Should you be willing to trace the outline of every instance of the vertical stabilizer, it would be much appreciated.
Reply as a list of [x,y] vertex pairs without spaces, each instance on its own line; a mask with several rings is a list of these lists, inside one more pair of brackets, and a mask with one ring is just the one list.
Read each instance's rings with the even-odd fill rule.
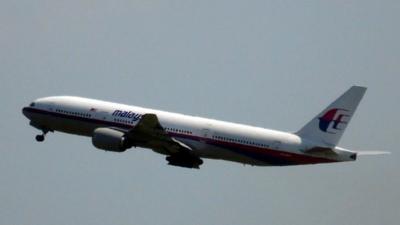
[[305,126],[299,130],[296,134],[303,138],[307,139],[315,143],[321,144],[323,146],[327,146],[332,147],[337,145],[345,130],[353,115],[356,110],[358,105],[366,91],[366,87],[353,86],[324,110],[309,122]]

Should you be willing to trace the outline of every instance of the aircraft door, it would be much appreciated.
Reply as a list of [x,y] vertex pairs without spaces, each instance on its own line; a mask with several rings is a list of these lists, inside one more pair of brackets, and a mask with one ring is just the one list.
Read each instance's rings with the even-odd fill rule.
[[96,119],[105,121],[105,119],[106,121],[108,117],[108,113],[104,111],[99,111],[101,112],[96,112],[94,116],[95,116]]
[[55,105],[54,103],[50,103],[48,106],[48,110],[52,112],[54,111]]
[[204,129],[202,130],[203,136],[204,138],[208,139],[212,137],[211,134],[211,133],[210,129]]
[[[52,116],[50,117],[45,116],[43,120],[45,121],[45,123],[53,124],[58,122],[58,120],[56,119],[57,118]],[[54,112],[55,110],[55,105],[54,103],[50,103],[49,105],[48,103],[48,107],[47,110],[51,112]],[[51,126],[50,124],[49,126]]]
[[202,129],[201,132],[202,137],[201,141],[204,143],[206,143],[211,139],[213,138],[213,132],[211,128],[211,124],[208,124],[207,127]]
[[275,141],[273,142],[271,147],[275,150],[279,150],[281,148],[282,142],[280,141]]

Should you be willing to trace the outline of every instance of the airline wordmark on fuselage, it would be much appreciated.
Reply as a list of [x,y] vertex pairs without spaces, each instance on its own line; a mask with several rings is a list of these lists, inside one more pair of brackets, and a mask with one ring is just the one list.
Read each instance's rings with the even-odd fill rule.
[[142,116],[141,114],[130,111],[115,110],[112,114],[112,116],[115,116],[123,118],[128,118],[134,120],[132,121],[136,121],[139,120]]

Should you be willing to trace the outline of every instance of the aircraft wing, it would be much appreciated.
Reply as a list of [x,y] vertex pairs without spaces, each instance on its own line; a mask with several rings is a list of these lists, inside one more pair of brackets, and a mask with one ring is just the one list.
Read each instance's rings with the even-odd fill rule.
[[182,166],[192,168],[198,168],[202,164],[202,160],[198,157],[192,154],[192,148],[189,146],[169,136],[165,129],[161,125],[156,114],[144,114],[139,121],[135,127],[128,131],[126,135],[128,139],[133,145],[149,147],[157,151],[165,154],[170,155],[167,159],[170,165]]

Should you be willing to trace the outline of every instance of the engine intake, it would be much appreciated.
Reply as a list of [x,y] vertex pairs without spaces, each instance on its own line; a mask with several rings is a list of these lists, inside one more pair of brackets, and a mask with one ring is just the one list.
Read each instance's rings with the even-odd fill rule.
[[121,152],[125,151],[128,147],[127,148],[126,141],[124,135],[125,135],[123,132],[109,128],[98,128],[94,130],[92,138],[92,144],[97,148],[104,150],[110,151]]

